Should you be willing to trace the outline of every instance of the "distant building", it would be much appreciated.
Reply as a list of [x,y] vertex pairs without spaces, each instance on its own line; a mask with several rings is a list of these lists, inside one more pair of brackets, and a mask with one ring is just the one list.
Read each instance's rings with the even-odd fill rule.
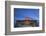
[[16,21],[15,25],[16,23],[15,27],[23,27],[30,26],[35,27],[35,25],[37,22],[37,20],[32,20],[28,17],[24,17],[24,20],[16,20]]
[[24,23],[25,25],[29,25],[31,20],[30,19],[29,17],[25,17],[24,19]]

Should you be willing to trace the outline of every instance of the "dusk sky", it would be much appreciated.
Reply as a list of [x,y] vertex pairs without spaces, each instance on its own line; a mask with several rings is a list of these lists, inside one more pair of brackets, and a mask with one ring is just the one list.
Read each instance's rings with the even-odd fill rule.
[[30,9],[18,8],[14,8],[14,19],[23,20],[24,18],[24,17],[28,16],[30,19],[35,20],[39,20],[39,9]]

